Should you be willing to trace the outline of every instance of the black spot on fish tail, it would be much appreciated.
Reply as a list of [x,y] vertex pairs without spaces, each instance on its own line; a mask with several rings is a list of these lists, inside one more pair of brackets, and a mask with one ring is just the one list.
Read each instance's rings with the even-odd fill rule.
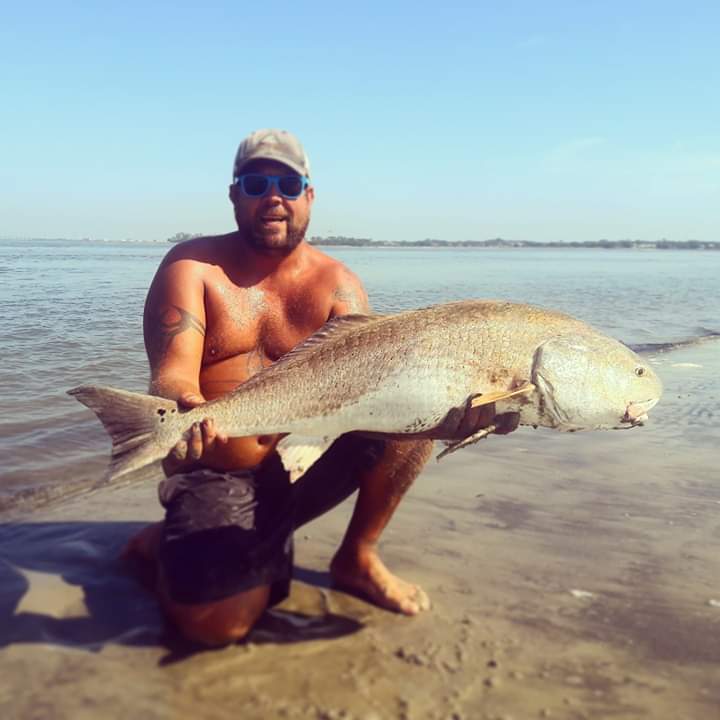
[[112,455],[109,472],[109,479],[136,472],[150,464],[165,457],[179,437],[173,438],[166,434],[161,440],[158,436],[159,423],[164,423],[166,413],[178,407],[174,401],[158,397],[98,386],[81,386],[67,392],[92,410],[99,418],[112,440]]

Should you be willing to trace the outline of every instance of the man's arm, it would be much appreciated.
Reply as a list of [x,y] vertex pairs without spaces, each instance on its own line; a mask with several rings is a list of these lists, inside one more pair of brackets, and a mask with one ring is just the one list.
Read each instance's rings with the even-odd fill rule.
[[172,252],[161,265],[154,278],[146,299],[144,315],[144,338],[151,372],[150,393],[177,400],[186,393],[200,395],[199,380],[204,344],[205,327],[204,286],[199,262],[188,259],[172,259]]
[[[198,386],[204,346],[205,326],[204,283],[202,277],[202,264],[188,258],[174,258],[172,250],[158,269],[147,296],[144,314],[144,339],[150,367],[150,392],[176,401],[184,407],[195,407],[206,401]],[[213,422],[207,419],[202,424],[193,426],[188,436],[177,444],[172,453],[176,462],[165,463],[166,473],[177,469],[178,461],[198,459],[213,447],[216,441],[226,442],[226,436],[217,434]]]

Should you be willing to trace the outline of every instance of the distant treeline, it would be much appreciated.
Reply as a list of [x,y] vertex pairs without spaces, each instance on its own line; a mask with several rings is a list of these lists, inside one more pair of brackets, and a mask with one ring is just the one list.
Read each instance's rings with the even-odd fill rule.
[[636,248],[647,249],[720,250],[720,242],[698,241],[699,240],[673,241],[665,239],[651,241],[626,239],[622,240],[612,240],[602,239],[595,241],[571,242],[540,242],[520,240],[509,240],[498,238],[486,240],[450,241],[431,239],[404,242],[396,241],[378,241],[367,238],[356,238],[340,236],[319,237],[315,236],[309,239],[310,244],[320,246],[388,247],[458,247],[481,248],[587,248],[620,249]]

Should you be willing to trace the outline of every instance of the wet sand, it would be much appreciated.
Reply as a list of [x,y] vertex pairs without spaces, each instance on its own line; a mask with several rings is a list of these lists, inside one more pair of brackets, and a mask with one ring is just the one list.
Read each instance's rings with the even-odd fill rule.
[[298,718],[378,720],[384,718],[614,718],[707,719],[720,715],[720,483],[718,479],[718,346],[706,345],[659,356],[666,394],[649,427],[626,432],[567,435],[525,429],[505,438],[493,438],[428,466],[383,537],[382,555],[394,571],[425,586],[433,602],[433,611],[412,619],[388,613],[328,586],[327,566],[352,508],[346,503],[296,535],[296,577],[290,598],[266,617],[245,643],[213,651],[194,652],[167,630],[152,598],[121,570],[116,554],[130,535],[160,515],[153,486],[105,488],[0,523],[0,719],[59,718]]

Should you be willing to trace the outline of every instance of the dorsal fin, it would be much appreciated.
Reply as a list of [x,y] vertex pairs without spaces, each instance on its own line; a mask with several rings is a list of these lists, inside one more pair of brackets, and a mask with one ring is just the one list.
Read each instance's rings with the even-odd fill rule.
[[277,360],[267,366],[240,385],[236,392],[248,392],[257,385],[266,382],[269,377],[273,377],[278,372],[282,373],[285,369],[303,358],[315,348],[334,338],[340,338],[354,330],[373,322],[377,322],[393,316],[353,314],[349,315],[339,316],[328,321],[314,333]]
[[275,367],[289,363],[308,352],[312,348],[330,339],[340,337],[364,325],[381,319],[385,316],[376,315],[350,314],[332,318],[314,333],[276,361],[271,367]]

